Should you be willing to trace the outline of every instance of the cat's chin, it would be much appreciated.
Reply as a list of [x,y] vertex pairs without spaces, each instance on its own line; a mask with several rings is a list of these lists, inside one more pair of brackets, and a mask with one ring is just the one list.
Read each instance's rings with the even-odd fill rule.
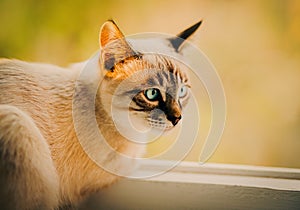
[[153,129],[165,132],[171,131],[181,126],[181,122],[180,120],[178,124],[174,126],[172,123],[167,123],[169,122],[162,124],[158,123],[154,123],[150,121],[150,123],[148,120],[149,125],[151,128],[152,129]]
[[150,126],[152,130],[158,131],[161,132],[168,132],[173,130],[177,128],[178,127],[180,126],[178,125],[175,126],[171,124],[170,125],[158,126]]

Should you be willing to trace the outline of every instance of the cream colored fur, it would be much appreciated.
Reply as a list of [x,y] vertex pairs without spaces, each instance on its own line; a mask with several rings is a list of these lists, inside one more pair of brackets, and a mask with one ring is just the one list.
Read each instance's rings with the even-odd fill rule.
[[[77,203],[87,193],[110,184],[115,181],[116,177],[104,171],[88,158],[77,139],[73,126],[72,113],[72,99],[74,88],[74,81],[78,72],[74,70],[64,69],[49,65],[31,64],[19,61],[0,60],[0,77],[5,76],[5,83],[1,82],[0,86],[1,90],[0,103],[8,105],[0,105],[0,129],[1,149],[5,151],[1,158],[1,181],[9,183],[1,186],[1,192],[6,186],[15,196],[8,201],[6,196],[1,196],[1,202],[15,205],[21,209],[28,209],[46,207],[50,209],[59,204]],[[8,170],[7,177],[3,177]]]
[[[105,171],[92,161],[83,150],[79,142],[73,125],[72,108],[72,102],[76,80],[85,63],[74,65],[69,68],[61,68],[56,66],[44,64],[21,62],[23,61],[2,59],[0,63],[0,179],[1,186],[0,193],[0,206],[9,209],[46,209],[67,208],[77,204],[86,196],[93,192],[111,184],[116,181],[118,177]],[[97,113],[100,127],[105,138],[109,140],[109,144],[117,151],[126,153],[132,157],[142,152],[117,133],[109,116]],[[120,167],[132,169],[132,164],[126,166],[113,158],[107,160],[107,164],[114,164],[116,169]],[[99,153],[105,158],[112,154],[101,153],[101,147]],[[101,68],[97,62],[95,67],[100,72]],[[100,104],[96,102],[99,111],[103,110]],[[91,139],[92,135],[87,137]]]

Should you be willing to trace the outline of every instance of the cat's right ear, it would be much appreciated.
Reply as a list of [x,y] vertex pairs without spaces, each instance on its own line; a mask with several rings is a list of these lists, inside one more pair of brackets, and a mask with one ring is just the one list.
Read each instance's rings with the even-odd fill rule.
[[113,71],[114,65],[119,62],[125,59],[134,55],[135,53],[134,51],[127,42],[123,34],[113,20],[109,20],[104,23],[100,31],[99,37],[100,53],[101,53],[100,60],[101,64],[104,69],[109,71]]

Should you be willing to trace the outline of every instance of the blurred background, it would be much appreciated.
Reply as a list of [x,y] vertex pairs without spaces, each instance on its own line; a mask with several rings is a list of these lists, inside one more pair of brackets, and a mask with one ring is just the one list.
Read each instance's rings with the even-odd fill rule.
[[[0,0],[0,57],[16,58],[28,61],[44,62],[62,65],[87,59],[98,49],[98,33],[101,25],[105,20],[113,18],[126,35],[142,32],[158,32],[176,34],[200,19],[204,20],[203,24],[192,40],[209,57],[216,68],[224,85],[227,101],[227,120],[225,130],[220,144],[209,162],[228,163],[300,168],[300,1],[296,0],[193,0],[155,0],[151,1],[133,0],[128,1],[116,0],[89,0],[85,1],[75,0],[60,1],[56,0]],[[196,144],[186,160],[197,161],[201,150],[200,144]],[[150,153],[161,146],[157,145],[149,149]]]

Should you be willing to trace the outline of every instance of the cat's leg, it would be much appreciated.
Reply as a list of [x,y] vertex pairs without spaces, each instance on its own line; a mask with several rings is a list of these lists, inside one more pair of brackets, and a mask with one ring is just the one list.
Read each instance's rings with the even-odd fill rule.
[[6,105],[0,105],[0,209],[54,209],[58,203],[58,180],[55,168],[52,161],[48,145],[33,121],[27,114],[15,107]]

